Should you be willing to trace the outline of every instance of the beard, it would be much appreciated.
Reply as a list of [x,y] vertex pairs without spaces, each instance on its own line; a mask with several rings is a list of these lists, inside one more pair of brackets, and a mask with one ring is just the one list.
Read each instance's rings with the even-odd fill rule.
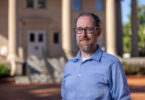
[[[81,40],[78,41],[78,46],[80,47],[81,51],[85,52],[86,53],[90,53],[94,50],[96,45],[96,41],[91,39],[87,37],[83,37],[79,39]],[[84,41],[84,42],[83,43],[83,41]]]
[[80,46],[80,48],[83,52],[88,53],[90,53],[92,50],[93,46],[92,45],[82,46],[84,45]]

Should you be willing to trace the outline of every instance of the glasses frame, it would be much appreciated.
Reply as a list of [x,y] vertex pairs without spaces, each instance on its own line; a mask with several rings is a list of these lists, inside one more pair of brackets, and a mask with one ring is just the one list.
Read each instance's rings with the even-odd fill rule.
[[[76,34],[82,34],[84,30],[87,34],[93,34],[93,32],[95,29],[98,29],[98,27],[97,26],[94,26],[94,27],[85,27],[85,28],[82,28],[82,27],[76,27],[74,28],[74,31]],[[78,31],[80,31],[79,33]],[[80,29],[80,30],[79,30]]]

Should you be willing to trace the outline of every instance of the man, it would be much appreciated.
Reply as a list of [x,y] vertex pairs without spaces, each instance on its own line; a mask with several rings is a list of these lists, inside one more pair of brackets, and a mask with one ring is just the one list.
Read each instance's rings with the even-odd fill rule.
[[81,13],[76,20],[76,26],[75,30],[77,43],[80,49],[80,50],[77,55],[77,56],[70,60],[66,63],[64,71],[64,75],[62,83],[61,95],[63,100],[130,100],[130,95],[124,71],[119,60],[115,57],[103,51],[99,45],[97,44],[97,40],[101,33],[100,22],[99,17],[92,13]]

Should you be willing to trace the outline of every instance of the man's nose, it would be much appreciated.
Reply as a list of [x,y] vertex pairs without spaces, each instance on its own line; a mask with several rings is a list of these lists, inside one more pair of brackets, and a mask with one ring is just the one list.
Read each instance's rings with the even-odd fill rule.
[[87,32],[85,28],[82,32],[82,36],[86,36],[87,34]]

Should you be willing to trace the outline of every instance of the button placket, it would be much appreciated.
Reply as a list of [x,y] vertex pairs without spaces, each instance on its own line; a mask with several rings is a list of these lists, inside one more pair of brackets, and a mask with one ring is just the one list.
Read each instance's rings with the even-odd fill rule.
[[84,63],[80,63],[80,64],[77,76],[80,78],[81,76],[81,72],[82,64]]
[[78,69],[77,73],[76,74],[77,79],[78,81],[77,80],[78,84],[76,88],[77,91],[80,91],[80,87],[81,79],[81,67],[82,63],[80,63]]

